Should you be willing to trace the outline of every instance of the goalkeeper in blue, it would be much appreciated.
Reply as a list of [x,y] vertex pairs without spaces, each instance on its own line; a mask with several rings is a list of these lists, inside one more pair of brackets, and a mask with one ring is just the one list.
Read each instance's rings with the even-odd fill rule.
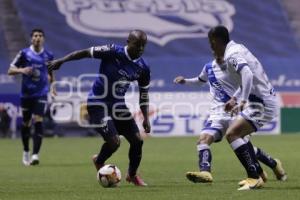
[[[236,81],[237,75],[226,73],[226,66],[218,64],[217,59],[206,64],[198,77],[192,78],[184,78],[183,76],[179,76],[174,79],[174,83],[178,84],[195,85],[202,86],[209,83],[210,93],[213,99],[210,111],[210,115],[204,127],[201,132],[197,145],[198,157],[199,161],[198,163],[200,171],[194,172],[187,172],[186,177],[193,182],[209,183],[213,181],[211,170],[212,154],[209,147],[214,143],[220,142],[225,134],[228,128],[234,119],[233,113],[225,111],[225,108],[229,106],[226,103],[238,102],[239,96],[241,91]],[[254,147],[255,154],[257,159],[272,169],[277,179],[283,181],[287,179],[286,174],[279,159],[274,159],[266,153],[260,148]],[[267,175],[258,162],[257,167],[260,176],[265,183],[267,180]],[[249,136],[243,138],[244,142],[253,149],[253,147]],[[240,186],[244,186],[245,182],[244,180],[239,182]]]

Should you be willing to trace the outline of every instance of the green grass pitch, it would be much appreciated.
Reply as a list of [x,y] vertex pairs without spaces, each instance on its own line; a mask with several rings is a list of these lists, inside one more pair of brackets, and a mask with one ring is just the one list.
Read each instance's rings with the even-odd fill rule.
[[185,171],[197,170],[196,137],[158,138],[146,138],[144,148],[144,154],[140,170],[142,176],[149,186],[144,188],[136,187],[124,181],[128,161],[127,157],[128,145],[126,141],[122,139],[121,147],[107,163],[114,163],[121,169],[123,177],[119,188],[103,188],[96,182],[96,172],[90,158],[98,150],[103,141],[99,138],[48,138],[44,140],[42,151],[40,157],[41,165],[32,167],[24,167],[21,163],[21,140],[0,139],[0,200],[75,200],[79,199],[90,200],[139,200],[185,200],[189,199],[206,200],[240,199],[245,200],[269,199],[274,200],[295,200],[300,199],[300,158],[299,154],[300,142],[300,135],[295,135],[267,136],[254,136],[252,142],[257,146],[261,147],[274,156],[281,159],[288,174],[288,181],[284,182],[276,181],[271,170],[264,166],[269,176],[269,180],[262,189],[251,191],[237,191],[237,182],[245,177],[245,173],[226,141],[212,145],[213,159],[213,172],[214,182],[210,184],[195,184],[188,181],[185,177]]

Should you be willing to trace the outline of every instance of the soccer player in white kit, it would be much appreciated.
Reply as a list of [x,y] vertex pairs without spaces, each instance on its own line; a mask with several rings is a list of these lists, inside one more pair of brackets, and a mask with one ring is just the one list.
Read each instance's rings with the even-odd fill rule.
[[[253,149],[248,146],[242,138],[254,132],[268,122],[270,122],[277,114],[278,104],[277,106],[274,90],[266,75],[262,66],[255,56],[243,45],[230,40],[229,33],[226,27],[222,26],[216,26],[209,31],[208,36],[210,45],[214,56],[220,59],[228,69],[226,73],[237,74],[236,82],[241,86],[240,100],[238,107],[240,112],[237,117],[228,128],[226,132],[226,138],[231,147],[247,172],[248,178],[244,180],[244,185],[237,190],[247,190],[260,188],[264,183],[257,170],[257,160]],[[229,111],[233,109],[235,103],[233,99],[226,104],[226,111]]]
[[[205,183],[214,181],[211,172],[211,167],[212,155],[210,150],[210,146],[213,142],[217,142],[221,141],[228,127],[234,119],[231,113],[225,111],[225,106],[229,102],[236,102],[241,91],[239,88],[240,86],[238,83],[239,75],[236,73],[228,73],[227,70],[235,70],[229,68],[232,66],[220,65],[217,62],[218,59],[206,64],[203,68],[199,76],[194,78],[184,78],[183,76],[179,76],[174,79],[174,83],[179,84],[197,85],[200,86],[204,85],[205,83],[209,83],[210,91],[212,98],[212,105],[210,109],[210,116],[201,132],[197,145],[199,160],[198,162],[200,171],[196,172],[187,172],[186,177],[193,182],[201,182]],[[255,154],[258,160],[265,164],[273,170],[278,180],[286,179],[285,173],[281,165],[281,163],[278,159],[274,159],[259,148],[255,147]],[[258,163],[258,172],[265,182],[267,178],[266,174],[262,169]],[[244,140],[252,149],[253,147],[247,136]],[[246,181],[242,181],[239,185],[244,185]]]

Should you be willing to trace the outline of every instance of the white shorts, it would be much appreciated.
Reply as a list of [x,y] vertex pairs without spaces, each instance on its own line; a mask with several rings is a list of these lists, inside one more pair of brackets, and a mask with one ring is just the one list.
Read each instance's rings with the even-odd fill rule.
[[268,100],[264,100],[260,102],[250,102],[247,106],[239,115],[243,117],[245,119],[254,127],[256,131],[267,123],[271,121],[278,115],[278,111],[279,107],[278,106],[275,98],[272,98]]
[[226,132],[226,131],[233,120],[235,118],[229,117],[221,117],[210,116],[207,120],[203,129],[201,130],[200,135],[202,134],[206,134],[210,135],[214,137],[214,142],[218,142],[221,141]]

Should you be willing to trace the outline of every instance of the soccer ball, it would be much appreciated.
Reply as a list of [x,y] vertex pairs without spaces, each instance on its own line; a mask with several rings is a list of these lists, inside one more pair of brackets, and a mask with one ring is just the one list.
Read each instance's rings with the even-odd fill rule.
[[97,173],[97,179],[100,185],[101,185],[104,187],[114,187],[118,186],[118,184],[121,180],[121,172],[117,166],[110,164],[106,164],[108,165],[104,165],[102,168],[101,167]]

